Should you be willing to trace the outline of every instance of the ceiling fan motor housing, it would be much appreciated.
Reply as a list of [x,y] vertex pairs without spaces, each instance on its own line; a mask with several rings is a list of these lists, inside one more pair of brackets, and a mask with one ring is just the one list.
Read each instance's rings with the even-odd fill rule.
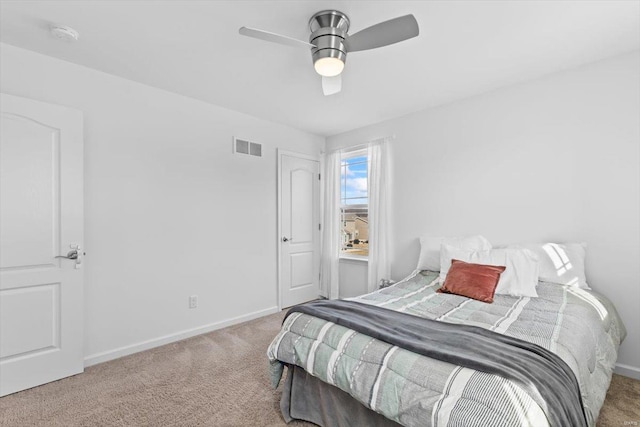
[[309,22],[309,27],[312,32],[309,39],[310,43],[314,44],[316,47],[311,49],[313,63],[322,58],[336,58],[346,63],[347,50],[344,44],[344,40],[347,36],[347,32],[349,28],[350,22],[348,18],[344,13],[333,10],[327,10],[316,13],[312,16]]

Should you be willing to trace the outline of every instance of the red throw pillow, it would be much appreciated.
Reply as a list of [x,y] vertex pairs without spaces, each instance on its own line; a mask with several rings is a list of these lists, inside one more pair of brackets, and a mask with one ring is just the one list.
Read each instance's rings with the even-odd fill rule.
[[462,261],[453,259],[443,286],[436,292],[456,294],[488,303],[493,302],[494,295],[501,273],[507,268],[504,266],[497,266],[469,263]]

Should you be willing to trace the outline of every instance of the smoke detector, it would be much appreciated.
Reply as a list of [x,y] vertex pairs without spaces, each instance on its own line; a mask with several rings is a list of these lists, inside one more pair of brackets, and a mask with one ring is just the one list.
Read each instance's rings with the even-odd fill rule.
[[77,41],[79,37],[79,33],[74,29],[68,26],[63,26],[53,25],[50,29],[50,33],[56,38],[65,41],[70,42]]

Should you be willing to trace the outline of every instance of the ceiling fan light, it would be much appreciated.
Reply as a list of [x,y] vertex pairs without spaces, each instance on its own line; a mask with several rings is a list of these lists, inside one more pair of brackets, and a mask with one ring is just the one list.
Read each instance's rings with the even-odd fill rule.
[[320,75],[326,77],[333,77],[339,75],[343,71],[345,63],[341,59],[332,57],[323,57],[315,61],[314,66],[316,72]]

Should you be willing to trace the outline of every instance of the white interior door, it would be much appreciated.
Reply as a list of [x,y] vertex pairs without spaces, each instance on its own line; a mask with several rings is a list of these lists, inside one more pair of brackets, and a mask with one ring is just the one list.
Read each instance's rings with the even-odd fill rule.
[[[83,160],[82,115],[79,111],[0,93],[0,397],[8,394],[78,373],[83,372],[83,272],[82,267],[83,221]],[[74,250],[78,253],[77,259],[55,258]]]
[[281,309],[317,298],[319,293],[320,226],[319,215],[320,204],[319,200],[320,188],[319,161],[309,157],[292,153],[279,152],[280,176],[280,259],[279,263],[280,281],[279,287]]

